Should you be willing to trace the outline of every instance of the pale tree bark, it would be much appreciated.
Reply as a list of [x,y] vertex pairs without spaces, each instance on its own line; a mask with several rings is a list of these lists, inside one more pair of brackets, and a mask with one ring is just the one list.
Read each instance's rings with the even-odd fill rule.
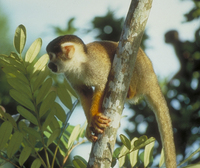
[[109,127],[105,131],[103,134],[99,134],[97,142],[93,143],[89,161],[87,167],[90,168],[110,168],[112,160],[112,154],[116,139],[117,131],[119,127],[119,124],[124,106],[125,99],[126,97],[135,63],[138,51],[147,21],[149,15],[153,0],[132,0],[127,16],[120,39],[119,43],[112,66],[103,103],[104,115],[108,117],[112,120]]

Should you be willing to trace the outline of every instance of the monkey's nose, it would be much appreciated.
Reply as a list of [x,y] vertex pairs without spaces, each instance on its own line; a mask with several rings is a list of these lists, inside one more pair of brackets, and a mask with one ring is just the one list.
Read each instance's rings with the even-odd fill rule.
[[57,72],[57,67],[54,63],[50,62],[48,65],[48,66],[53,72]]

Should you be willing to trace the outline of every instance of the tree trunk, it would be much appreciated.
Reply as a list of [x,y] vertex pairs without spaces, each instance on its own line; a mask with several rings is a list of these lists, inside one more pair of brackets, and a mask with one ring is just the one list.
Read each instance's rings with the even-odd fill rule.
[[103,134],[99,134],[97,142],[93,143],[93,144],[87,168],[110,168],[111,166],[113,149],[115,144],[117,131],[119,127],[119,124],[124,106],[124,102],[127,95],[128,90],[137,54],[144,31],[149,14],[153,0],[132,0],[123,29],[113,62],[106,88],[106,92],[103,103],[103,107],[104,115],[108,117],[112,120],[109,127],[105,131]]

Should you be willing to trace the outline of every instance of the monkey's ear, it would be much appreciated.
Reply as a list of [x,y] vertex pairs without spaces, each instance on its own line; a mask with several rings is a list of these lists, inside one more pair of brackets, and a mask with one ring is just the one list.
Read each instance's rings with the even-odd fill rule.
[[75,50],[74,45],[68,45],[65,44],[61,45],[62,52],[64,53],[67,59],[71,59],[73,57]]

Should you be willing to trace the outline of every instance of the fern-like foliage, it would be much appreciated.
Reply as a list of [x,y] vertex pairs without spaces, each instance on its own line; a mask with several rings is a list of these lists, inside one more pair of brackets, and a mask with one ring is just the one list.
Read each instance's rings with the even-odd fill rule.
[[[9,93],[12,98],[19,103],[16,110],[19,114],[11,116],[1,105],[0,112],[0,117],[3,121],[0,127],[0,158],[4,160],[1,164],[9,162],[18,167],[14,162],[18,162],[18,165],[23,166],[27,159],[31,156],[35,158],[31,166],[33,168],[38,168],[42,165],[44,167],[53,168],[55,163],[60,167],[64,166],[69,155],[74,146],[85,141],[83,138],[84,134],[85,126],[81,127],[79,125],[70,127],[68,121],[74,109],[78,102],[78,100],[72,102],[71,96],[76,94],[71,90],[66,90],[69,86],[66,80],[64,83],[67,87],[52,89],[53,80],[49,75],[49,71],[46,65],[49,59],[47,54],[45,54],[38,59],[37,57],[42,45],[42,41],[40,38],[36,39],[24,54],[23,53],[26,41],[26,31],[25,26],[21,25],[17,27],[14,38],[14,46],[17,52],[11,52],[10,56],[4,55],[0,55],[0,65],[7,78],[8,83],[10,84],[12,88]],[[55,101],[58,97],[69,110],[68,114],[64,111],[60,104]],[[58,152],[62,154],[63,160],[60,162],[56,156]],[[54,152],[48,147],[52,144],[56,145]],[[40,156],[40,151],[44,151],[46,157]],[[19,121],[19,115],[24,118]],[[52,160],[48,159],[51,154]],[[82,141],[78,142],[81,137]]]

